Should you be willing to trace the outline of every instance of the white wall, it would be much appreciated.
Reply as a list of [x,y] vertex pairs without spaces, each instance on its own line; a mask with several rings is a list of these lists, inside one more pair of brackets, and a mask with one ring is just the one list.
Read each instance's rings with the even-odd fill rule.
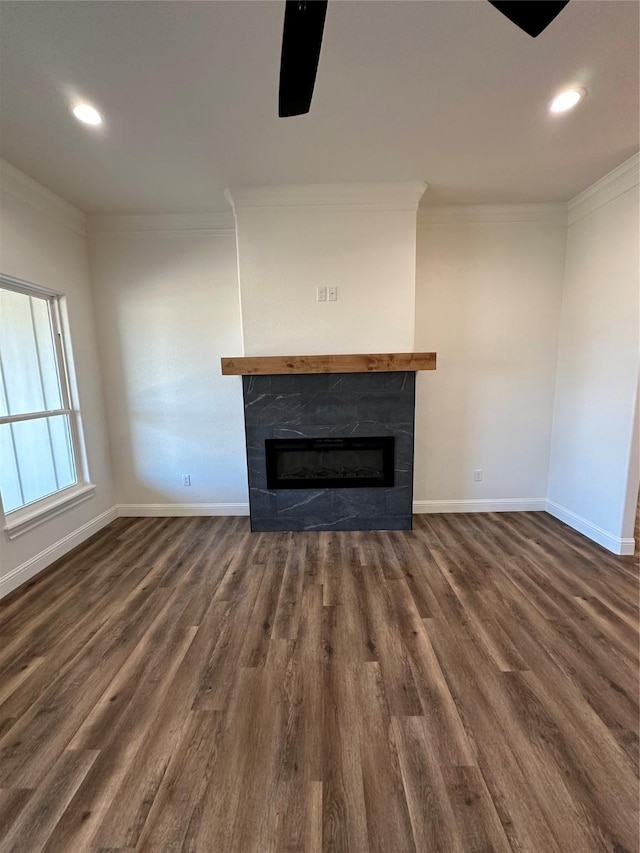
[[628,552],[632,547],[634,490],[637,495],[637,474],[632,465],[633,438],[639,357],[639,326],[638,295],[640,276],[638,252],[638,160],[636,156],[570,203],[566,269],[558,361],[549,486],[550,509],[557,515],[613,550]]
[[[99,217],[91,219],[89,246],[96,305],[101,361],[104,374],[117,501],[123,514],[241,514],[247,511],[247,486],[241,378],[221,376],[220,357],[239,354],[241,345],[235,241],[231,214],[225,227],[218,227],[214,217]],[[191,487],[181,486],[181,474],[190,474]]]
[[0,596],[7,593],[115,517],[112,509],[114,504],[103,402],[101,377],[96,348],[83,215],[51,192],[3,162],[0,166],[0,271],[7,275],[63,292],[66,296],[71,341],[91,480],[97,487],[93,497],[11,540],[3,529],[0,533]]
[[[415,286],[415,230],[417,203],[425,187],[421,184],[374,184],[358,185],[243,189],[229,191],[236,215],[244,351],[246,355],[401,352],[413,351]],[[338,301],[318,304],[316,297],[317,286],[338,286]]]
[[[417,375],[415,497],[418,511],[477,511],[485,509],[543,509],[546,497],[556,358],[566,235],[566,212],[563,206],[532,206],[525,208],[511,206],[425,209],[418,230],[415,348],[438,351],[437,371]],[[483,471],[482,483],[472,479],[475,468]]]

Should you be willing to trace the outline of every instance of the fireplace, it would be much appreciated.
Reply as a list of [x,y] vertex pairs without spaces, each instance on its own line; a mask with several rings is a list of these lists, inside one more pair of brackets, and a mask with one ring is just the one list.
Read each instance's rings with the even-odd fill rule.
[[265,445],[267,489],[283,489],[392,487],[394,483],[394,436],[379,436],[375,437],[327,437],[288,439],[265,439]]
[[[251,525],[253,531],[291,531],[411,529],[412,519],[415,373],[406,371],[343,374],[339,373],[243,376],[243,382]],[[360,461],[353,454],[358,450]]]
[[436,352],[291,356],[252,356],[222,359],[222,374],[242,376],[251,526],[253,531],[410,530],[412,525],[415,386],[415,371],[436,369]]

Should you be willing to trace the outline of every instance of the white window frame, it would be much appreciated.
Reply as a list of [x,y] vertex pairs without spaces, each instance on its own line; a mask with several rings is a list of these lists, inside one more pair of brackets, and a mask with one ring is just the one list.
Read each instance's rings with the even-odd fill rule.
[[[29,296],[46,299],[48,303],[61,390],[62,408],[16,415],[0,416],[0,424],[13,423],[67,414],[77,482],[7,513],[3,511],[0,494],[0,510],[4,519],[4,529],[10,538],[16,537],[93,496],[96,486],[90,482],[85,445],[82,430],[80,409],[73,365],[64,293],[0,274],[0,288],[14,291]],[[0,371],[2,371],[2,360],[0,352]]]

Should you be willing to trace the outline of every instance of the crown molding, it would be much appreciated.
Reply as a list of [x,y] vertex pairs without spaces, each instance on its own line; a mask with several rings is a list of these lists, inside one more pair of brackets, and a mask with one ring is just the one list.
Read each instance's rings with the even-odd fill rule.
[[9,193],[39,211],[49,216],[78,234],[84,236],[86,231],[86,219],[84,213],[38,182],[4,160],[0,160],[0,188],[5,192]]
[[621,195],[638,184],[640,179],[640,154],[635,154],[568,202],[568,220],[570,225]]
[[394,210],[416,211],[419,201],[428,186],[425,182],[398,182],[396,183],[355,183],[244,187],[226,188],[225,195],[235,212],[244,208],[290,207],[299,208],[321,208],[325,210],[381,211]]
[[567,226],[567,206],[563,203],[552,204],[531,204],[525,205],[519,204],[448,206],[429,206],[418,208],[418,228],[424,227],[435,224],[500,223],[539,222],[561,226]]
[[90,237],[100,234],[110,233],[157,232],[205,232],[215,235],[235,235],[235,221],[232,213],[227,211],[213,213],[195,214],[159,214],[115,215],[90,215],[87,219],[87,230]]

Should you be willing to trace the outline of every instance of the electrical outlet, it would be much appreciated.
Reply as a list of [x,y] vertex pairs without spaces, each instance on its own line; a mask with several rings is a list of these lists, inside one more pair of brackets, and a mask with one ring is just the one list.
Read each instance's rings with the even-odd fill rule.
[[327,286],[322,286],[317,288],[317,302],[327,302]]
[[328,301],[337,301],[338,295],[337,286],[329,286],[327,289],[327,297]]
[[191,484],[191,479],[189,474],[183,474],[182,477],[182,485],[185,486],[190,486]]
[[475,469],[473,473],[473,478],[475,482],[481,482],[483,479],[483,470],[481,469]]

